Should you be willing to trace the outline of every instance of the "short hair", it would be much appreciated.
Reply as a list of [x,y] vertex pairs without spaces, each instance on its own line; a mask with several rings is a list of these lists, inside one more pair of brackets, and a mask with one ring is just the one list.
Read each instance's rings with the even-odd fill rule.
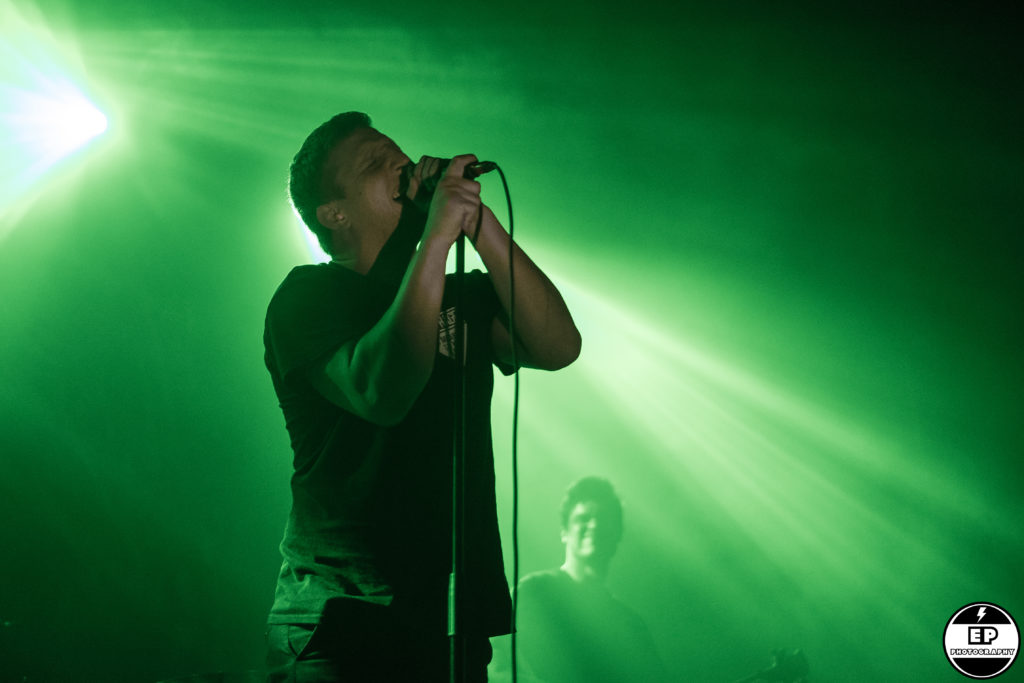
[[604,514],[617,524],[620,535],[623,527],[623,513],[621,501],[610,482],[606,479],[594,476],[587,476],[576,481],[568,488],[561,504],[561,521],[563,529],[567,529],[569,518],[573,510],[578,503],[592,501],[600,505]]
[[328,254],[332,253],[331,232],[318,221],[317,208],[326,202],[344,197],[344,189],[336,184],[333,175],[326,173],[326,166],[331,152],[337,144],[358,129],[371,127],[370,116],[361,112],[345,112],[336,115],[316,128],[305,140],[291,162],[288,188],[292,205],[305,224],[317,238],[321,246]]

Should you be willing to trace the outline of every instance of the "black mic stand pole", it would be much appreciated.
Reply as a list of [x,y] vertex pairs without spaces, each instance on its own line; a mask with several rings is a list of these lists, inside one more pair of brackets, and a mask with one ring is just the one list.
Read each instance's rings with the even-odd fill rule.
[[[466,674],[465,667],[466,642],[462,617],[463,578],[465,567],[465,512],[466,364],[466,346],[464,318],[465,236],[463,232],[456,241],[455,310],[453,350],[455,357],[452,477],[452,568],[449,580],[448,613],[448,635],[450,639],[450,683],[463,683]],[[464,170],[463,177],[473,179],[498,167],[494,162],[484,161],[468,165]],[[477,235],[482,221],[482,205],[477,216]]]
[[465,516],[464,512],[465,484],[465,472],[466,362],[463,314],[463,283],[465,272],[465,235],[461,233],[456,243],[455,304],[454,341],[455,369],[452,474],[452,570],[449,583],[448,618],[448,633],[450,640],[450,683],[462,683],[465,679],[465,637],[462,620],[462,584],[464,569],[464,546]]

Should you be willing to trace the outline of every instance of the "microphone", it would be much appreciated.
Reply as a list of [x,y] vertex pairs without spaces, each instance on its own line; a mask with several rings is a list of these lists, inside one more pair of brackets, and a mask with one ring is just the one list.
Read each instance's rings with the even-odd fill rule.
[[[432,196],[440,180],[444,175],[452,160],[447,158],[441,158],[436,172],[422,179],[414,201],[426,201]],[[464,169],[463,177],[467,179],[474,179],[497,168],[497,163],[492,161],[478,161],[467,165]],[[403,168],[400,180],[399,192],[401,196],[405,196],[416,165],[410,163]]]

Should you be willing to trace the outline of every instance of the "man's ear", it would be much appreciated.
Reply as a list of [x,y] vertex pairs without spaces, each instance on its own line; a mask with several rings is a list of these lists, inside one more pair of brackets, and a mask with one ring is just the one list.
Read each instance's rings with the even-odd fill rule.
[[346,225],[347,218],[346,217],[336,202],[331,202],[317,206],[317,219],[323,226],[333,231],[339,230]]

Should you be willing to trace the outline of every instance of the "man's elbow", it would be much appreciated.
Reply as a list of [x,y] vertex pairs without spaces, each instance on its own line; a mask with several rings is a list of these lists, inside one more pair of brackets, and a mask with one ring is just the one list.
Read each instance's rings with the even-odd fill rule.
[[558,369],[564,368],[577,360],[581,354],[582,346],[582,339],[579,331],[574,325],[572,331],[566,344],[566,348],[563,352],[562,363]]
[[351,400],[353,410],[359,417],[380,427],[394,427],[403,421],[412,407],[414,400],[406,400],[397,392],[380,388],[376,388],[362,392]]
[[376,403],[367,405],[362,416],[364,419],[380,427],[393,427],[401,423],[405,418],[411,408],[411,405],[396,405],[392,402],[380,401]]
[[581,352],[582,342],[580,332],[573,326],[572,331],[560,338],[558,342],[547,347],[544,354],[537,358],[533,366],[542,369],[552,371],[563,369],[577,360]]
[[366,373],[354,372],[338,363],[330,362],[316,383],[322,394],[336,405],[373,424],[384,427],[391,427],[400,423],[411,409],[416,397],[398,387],[381,385],[381,380]]

